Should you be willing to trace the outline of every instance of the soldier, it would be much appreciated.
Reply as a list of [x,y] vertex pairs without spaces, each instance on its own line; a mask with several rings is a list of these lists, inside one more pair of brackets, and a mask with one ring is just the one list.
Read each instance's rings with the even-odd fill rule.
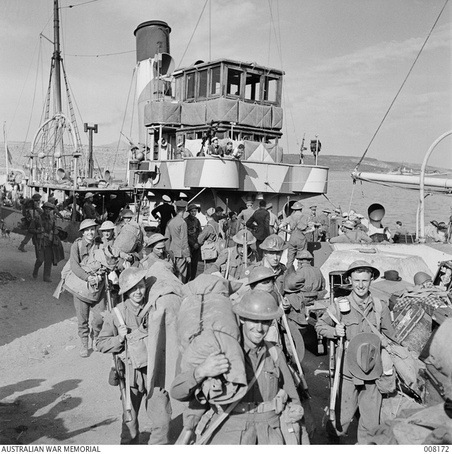
[[128,223],[132,221],[134,215],[132,211],[129,209],[124,209],[119,213],[120,221],[116,226],[115,232],[115,236],[118,236],[123,226]]
[[[273,272],[276,277],[275,285],[277,285],[279,291],[282,293],[283,289],[284,274],[287,269],[285,265],[281,263],[282,252],[287,248],[287,244],[281,237],[276,234],[272,234],[267,237],[261,245],[261,248],[263,252],[263,258],[261,262],[257,262],[254,266],[263,266],[268,268]],[[245,272],[245,276],[248,276],[254,267],[252,267]]]
[[56,226],[54,215],[53,216],[54,205],[48,202],[43,205],[44,212],[40,215],[34,217],[28,230],[33,236],[32,240],[35,247],[36,258],[32,278],[37,279],[39,269],[43,263],[44,264],[43,281],[50,283],[52,282],[50,278],[52,265],[54,260],[53,253],[53,246],[55,242],[55,238],[58,234],[58,230]]
[[[234,279],[238,280],[244,278],[247,266],[257,262],[254,252],[250,246],[257,241],[250,231],[242,229],[232,238],[235,244],[234,246],[225,249],[221,251],[217,259],[210,269],[211,272],[221,272],[222,275],[228,279]],[[245,242],[247,247],[245,253]],[[245,256],[246,258],[246,266],[245,263]]]
[[[303,412],[297,392],[283,353],[278,346],[264,340],[272,322],[281,317],[282,311],[272,296],[263,291],[253,290],[245,294],[240,302],[233,307],[233,311],[238,315],[242,332],[242,342],[247,380],[249,387],[245,395],[235,406],[219,427],[212,433],[208,443],[214,445],[232,444],[255,445],[284,444],[280,416],[285,406],[289,406],[288,410],[292,416],[291,423],[298,424]],[[207,377],[215,377],[228,371],[230,366],[230,360],[222,352],[208,356],[198,367],[178,375],[172,385],[171,394],[175,399],[187,402]],[[216,420],[222,412],[216,405],[210,425],[214,425]]]
[[247,222],[254,212],[253,205],[253,201],[251,200],[247,200],[246,203],[246,208],[241,211],[238,216],[238,220],[239,222],[244,228],[246,223]]
[[288,323],[300,361],[302,361],[305,353],[304,342],[302,335],[306,330],[308,323],[306,317],[306,306],[312,305],[315,300],[320,299],[324,296],[325,280],[319,268],[312,266],[311,262],[313,258],[312,254],[308,250],[298,251],[296,258],[298,262],[298,267],[296,271],[293,267],[289,268],[284,278],[284,289],[283,308],[287,315]]
[[361,230],[356,230],[354,221],[348,220],[343,222],[341,228],[344,234],[336,236],[330,239],[330,243],[371,243],[372,239],[365,233]]
[[319,219],[317,215],[317,205],[313,205],[309,207],[311,211],[308,216],[308,225],[316,227],[312,230],[306,234],[307,240],[309,242],[314,242],[319,241],[319,231],[320,223]]
[[176,216],[169,221],[166,227],[165,237],[168,238],[167,243],[167,249],[173,258],[176,272],[176,276],[180,279],[182,283],[187,283],[188,279],[189,266],[191,261],[189,245],[188,244],[188,234],[187,225],[183,218],[185,210],[187,206],[187,202],[181,200],[176,202],[176,208],[177,212]]
[[169,239],[158,233],[157,233],[150,236],[146,244],[146,250],[150,250],[146,257],[140,261],[141,267],[145,269],[149,269],[155,262],[164,262],[174,273],[174,265],[172,260],[166,249],[166,241]]
[[[372,281],[378,278],[380,274],[379,270],[364,261],[356,261],[349,266],[345,276],[349,277],[352,287],[352,293],[344,299],[345,306],[340,311],[336,304],[332,304],[316,324],[316,332],[322,336],[332,339],[342,338],[351,343],[355,337],[360,336],[364,333],[372,335],[364,338],[354,351],[350,352],[345,348],[344,357],[342,363],[342,379],[339,386],[339,411],[334,412],[338,415],[338,425],[333,429],[345,434],[358,407],[360,415],[357,438],[359,444],[366,444],[369,440],[369,434],[379,424],[382,396],[376,384],[376,380],[382,376],[382,368],[380,354],[381,345],[378,337],[378,342],[375,346],[370,338],[375,336],[370,324],[393,340],[395,336],[387,304],[372,296],[369,289]],[[340,368],[340,364],[335,365]]]
[[197,269],[200,256],[200,246],[198,242],[198,237],[202,231],[201,224],[199,220],[196,216],[198,213],[198,207],[194,204],[190,204],[187,208],[188,216],[184,219],[187,224],[188,242],[190,250],[191,264],[190,262],[189,280],[195,279],[197,273]]
[[[147,381],[147,368],[148,364],[147,351],[147,319],[149,312],[144,312],[146,288],[145,278],[147,271],[133,267],[123,270],[119,278],[120,294],[124,296],[124,301],[116,306],[113,312],[107,312],[104,325],[97,341],[97,348],[100,352],[118,354],[125,365],[126,375],[126,395],[130,393],[131,419],[129,422],[123,413],[123,418],[120,444],[139,444],[139,431],[138,416],[142,400],[145,398],[145,406],[146,412],[151,422],[151,435],[149,439],[149,444],[167,444],[169,424],[171,417],[171,408],[167,391],[160,388],[153,388],[152,397],[148,396]],[[126,344],[134,339],[134,349],[126,349]]]
[[104,221],[100,227],[99,226],[99,230],[101,233],[101,239],[103,246],[103,248],[111,247],[113,244],[115,236],[115,225],[110,221]]
[[253,268],[250,273],[248,277],[248,284],[252,290],[260,290],[265,291],[273,295],[277,301],[277,296],[274,289],[274,285],[276,277],[272,270],[261,265]]
[[[213,216],[215,213],[215,209],[212,207],[206,211],[207,224],[199,235],[197,240],[201,247],[205,242],[206,244],[213,243],[217,243],[221,233],[219,224],[214,220]],[[208,260],[204,259],[205,263],[212,264],[216,258],[208,259]],[[201,256],[202,254],[202,247],[201,248]]]
[[292,289],[292,294],[295,287],[305,306],[310,304],[325,292],[321,292],[325,289],[325,280],[319,268],[312,266],[313,255],[308,250],[304,250],[297,253],[296,257],[298,264],[297,270],[290,268],[286,274],[285,285],[289,285]]
[[270,204],[267,204],[266,209],[268,210],[270,218],[269,222],[270,230],[270,234],[277,233],[278,233],[279,225],[278,217],[272,212],[273,207],[272,203],[268,203]]
[[[28,229],[31,223],[34,218],[41,215],[43,211],[40,207],[41,195],[37,193],[34,193],[31,199],[24,200],[23,205],[23,213],[25,221],[26,228]],[[24,248],[26,244],[28,244],[33,235],[28,230],[24,238],[20,244],[18,248],[21,252],[26,252]]]
[[306,233],[308,229],[308,218],[302,214],[303,207],[302,203],[300,201],[293,203],[292,207],[293,213],[280,223],[280,230],[282,230],[284,226],[288,225],[290,228],[290,237],[288,244],[287,267],[290,267],[294,262],[297,251],[307,249],[307,242]]
[[321,224],[319,230],[319,241],[325,241],[330,238],[331,226],[331,219],[330,221],[331,210],[324,208],[326,209],[322,209],[322,213],[318,217],[319,223]]
[[82,212],[83,210],[83,219],[92,219],[97,220],[99,217],[93,204],[94,193],[90,192],[86,192],[84,199],[85,201],[83,205]]
[[[92,256],[94,248],[98,247],[95,242],[95,238],[97,223],[92,219],[86,219],[80,223],[79,232],[82,232],[82,237],[75,240],[71,247],[70,256],[70,268],[75,275],[93,287],[98,286],[103,278],[100,275],[87,272],[81,266],[87,263]],[[101,314],[106,308],[104,293],[101,293],[97,302],[93,303],[89,303],[81,299],[74,294],[73,298],[78,322],[78,334],[81,340],[80,357],[88,357],[88,338],[90,334],[89,323],[90,311],[92,315],[91,325],[92,329],[91,336],[93,340],[93,350],[97,338],[101,329],[103,321]]]

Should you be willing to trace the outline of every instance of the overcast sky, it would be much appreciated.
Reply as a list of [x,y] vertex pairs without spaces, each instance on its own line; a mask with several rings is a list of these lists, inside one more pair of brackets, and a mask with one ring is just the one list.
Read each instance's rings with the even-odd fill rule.
[[[164,20],[171,26],[171,53],[177,66],[186,66],[198,60],[208,60],[210,47],[212,59],[226,57],[279,68],[285,70],[284,103],[285,110],[283,146],[289,153],[297,153],[304,133],[308,144],[317,134],[322,142],[322,153],[360,156],[365,150],[400,86],[446,0],[209,0],[191,44],[181,62],[206,0],[60,0],[63,56],[69,79],[83,122],[99,123],[99,132],[95,137],[95,145],[109,144],[118,140],[124,117],[135,60],[135,39],[133,32],[139,23],[149,20]],[[426,151],[436,138],[452,128],[451,65],[452,5],[448,3],[408,80],[371,147],[367,156],[380,159],[421,163]],[[47,40],[38,38],[41,32],[52,40],[53,0],[0,0],[0,121],[6,121],[9,141],[31,141],[38,124],[48,77],[48,70],[52,46]],[[447,138],[437,149],[430,162],[452,168],[452,138]],[[129,132],[131,118],[129,114],[123,132]],[[82,132],[82,141],[87,144],[87,137]],[[209,9],[212,33],[209,33]]]

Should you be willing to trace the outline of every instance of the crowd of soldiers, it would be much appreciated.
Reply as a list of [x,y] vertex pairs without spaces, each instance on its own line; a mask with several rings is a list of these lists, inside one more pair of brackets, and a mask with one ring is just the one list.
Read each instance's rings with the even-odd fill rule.
[[[136,221],[133,210],[122,209],[116,222],[100,219],[95,210],[89,211],[93,194],[86,194],[79,237],[72,245],[67,269],[89,288],[91,298],[73,292],[81,344],[80,357],[89,357],[90,350],[114,354],[123,364],[123,417],[121,444],[136,444],[140,442],[138,416],[142,401],[146,402],[146,412],[151,422],[151,444],[168,444],[171,415],[170,397],[186,403],[189,410],[200,405],[199,396],[207,379],[227,375],[237,358],[228,357],[222,350],[210,353],[195,366],[176,375],[170,389],[154,388],[151,393],[146,349],[148,344],[150,308],[147,299],[149,270],[156,264],[162,264],[184,288],[204,274],[230,283],[228,297],[241,333],[240,341],[248,386],[239,400],[229,405],[203,405],[200,418],[194,418],[179,439],[184,443],[233,444],[307,444],[315,427],[304,405],[307,388],[302,364],[305,353],[304,336],[308,327],[307,308],[324,297],[327,292],[325,280],[320,270],[312,264],[313,256],[308,250],[308,243],[345,237],[351,242],[371,241],[388,234],[381,225],[377,207],[370,211],[367,232],[361,228],[363,216],[325,209],[317,216],[317,206],[313,205],[305,216],[301,200],[291,204],[291,214],[281,220],[272,211],[272,206],[261,199],[255,211],[251,200],[240,213],[225,213],[220,207],[208,209],[205,214],[205,226],[201,226],[199,206],[165,196],[151,214],[160,221],[159,231],[147,236]],[[359,409],[358,444],[382,443],[382,428],[381,409],[384,396],[395,389],[396,375],[393,365],[384,362],[382,353],[395,336],[388,305],[371,294],[369,285],[380,276],[380,271],[365,261],[351,263],[343,277],[349,281],[351,292],[341,300],[341,307],[335,300],[317,321],[315,328],[319,336],[333,341],[344,351],[337,383],[337,402],[331,409],[326,433],[336,442],[338,437],[345,434]],[[43,280],[49,283],[51,266],[63,258],[56,253],[61,249],[60,233],[55,223],[56,206],[49,201],[40,206],[40,194],[34,194],[28,228],[37,254],[32,276],[37,279],[39,268],[44,264]],[[443,436],[442,441],[452,440],[450,400],[450,389],[440,421],[424,438],[429,440]],[[435,340],[430,351],[431,359],[447,377],[452,389],[452,355]],[[138,232],[126,253],[116,242],[124,232]],[[144,362],[132,362],[127,359],[131,351],[143,351]],[[451,335],[441,327],[436,337]],[[286,266],[281,261],[284,250],[288,252]],[[391,425],[389,440],[397,443]],[[89,266],[94,261],[101,264],[95,269]],[[115,370],[112,382],[116,381],[119,371]],[[284,231],[291,232],[286,242]],[[335,230],[340,225],[342,235]]]

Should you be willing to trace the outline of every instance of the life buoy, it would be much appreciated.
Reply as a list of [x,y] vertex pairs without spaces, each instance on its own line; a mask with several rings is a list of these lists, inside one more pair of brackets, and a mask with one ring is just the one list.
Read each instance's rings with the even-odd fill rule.
[[[151,179],[152,185],[157,185],[160,180],[160,176],[161,174],[160,170],[158,166],[155,166],[154,170],[151,174]],[[155,174],[154,178],[153,176],[152,178],[152,174]]]

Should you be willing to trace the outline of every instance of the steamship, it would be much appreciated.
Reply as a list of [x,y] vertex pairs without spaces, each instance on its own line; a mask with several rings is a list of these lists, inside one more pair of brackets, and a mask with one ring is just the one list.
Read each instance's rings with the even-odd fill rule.
[[[54,16],[55,38],[45,119],[33,139],[26,172],[26,197],[37,191],[56,195],[58,200],[73,197],[72,219],[58,221],[72,240],[78,235],[79,220],[76,215],[76,203],[81,205],[87,192],[96,192],[95,204],[103,211],[113,193],[119,202],[130,205],[141,217],[140,221],[151,226],[154,220],[146,214],[167,195],[176,200],[183,198],[199,205],[203,212],[214,205],[236,211],[245,206],[245,201],[263,199],[279,212],[289,213],[291,206],[295,201],[327,193],[328,168],[315,165],[294,164],[289,161],[295,155],[286,155],[280,145],[283,123],[283,110],[281,106],[284,73],[280,70],[236,60],[222,59],[208,62],[198,61],[191,66],[175,69],[174,61],[170,54],[170,27],[166,22],[154,20],[141,23],[134,32],[136,40],[136,103],[139,137],[130,140],[125,180],[107,185],[94,179],[94,160],[92,154],[92,141],[87,154],[82,147],[71,98],[67,100],[67,114],[63,113],[61,80],[67,80],[60,51],[58,0],[54,0]],[[241,145],[242,156],[223,155],[210,155],[208,149],[215,135],[222,147],[230,140],[234,149]],[[12,208],[1,206],[1,216],[9,227],[16,230],[20,225],[21,214]],[[188,157],[181,157],[177,152],[177,144],[182,144]],[[62,169],[69,178],[63,181],[58,177]],[[55,106],[55,112],[51,113],[51,106]]]
[[[198,61],[190,66],[174,70],[174,62],[170,54],[170,27],[166,22],[153,20],[142,23],[135,29],[137,60],[137,100],[140,148],[130,154],[127,171],[128,184],[139,189],[147,189],[158,197],[165,193],[177,200],[183,192],[191,201],[199,204],[203,210],[215,205],[237,210],[244,205],[245,200],[263,198],[279,211],[292,202],[327,192],[328,168],[314,165],[290,164],[279,143],[282,135],[283,111],[281,104],[284,73],[280,70],[242,61],[223,59],[208,62]],[[244,154],[238,159],[228,156],[209,156],[205,151],[215,135],[219,140],[220,146],[225,147],[227,141],[232,141],[234,149],[240,144],[244,145]],[[191,156],[184,159],[177,154],[177,145],[181,143]]]

